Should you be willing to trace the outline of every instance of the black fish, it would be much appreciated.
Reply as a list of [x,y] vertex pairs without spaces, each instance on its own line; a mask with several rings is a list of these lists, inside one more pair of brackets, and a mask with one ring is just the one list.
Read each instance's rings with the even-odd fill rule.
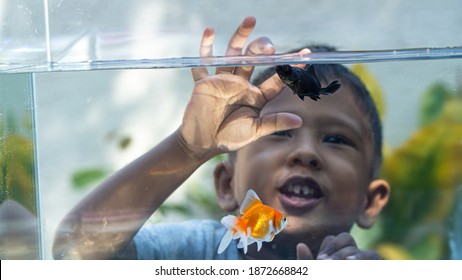
[[320,99],[320,95],[326,95],[331,94],[337,91],[341,86],[338,80],[332,82],[326,87],[322,89],[321,84],[315,72],[314,66],[312,65],[309,66],[308,70],[306,70],[288,65],[279,65],[274,68],[279,77],[281,78],[282,82],[293,90],[294,94],[297,94],[303,101],[305,96],[307,96],[316,101]]

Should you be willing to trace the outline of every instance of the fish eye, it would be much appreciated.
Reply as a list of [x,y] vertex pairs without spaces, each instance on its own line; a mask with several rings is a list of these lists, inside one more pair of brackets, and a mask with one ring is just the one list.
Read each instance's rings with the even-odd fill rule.
[[290,72],[292,69],[293,68],[289,65],[283,65],[282,68],[286,73]]

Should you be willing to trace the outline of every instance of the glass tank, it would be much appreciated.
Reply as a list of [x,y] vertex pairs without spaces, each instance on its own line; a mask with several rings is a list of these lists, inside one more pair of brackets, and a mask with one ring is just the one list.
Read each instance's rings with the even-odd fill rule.
[[[383,127],[383,161],[379,177],[388,181],[391,189],[389,200],[372,227],[366,230],[354,225],[350,232],[360,248],[376,250],[384,259],[462,259],[462,86],[462,32],[461,1],[449,0],[444,2],[388,0],[384,1],[301,1],[211,1],[53,0],[21,0],[0,2],[0,157],[0,259],[53,259],[53,243],[60,223],[74,207],[114,173],[153,148],[179,127],[194,85],[190,68],[206,66],[212,75],[216,66],[255,66],[255,74],[280,64],[343,64],[359,77],[369,90],[378,108]],[[148,219],[145,225],[199,219],[213,219],[218,221],[229,213],[220,208],[215,192],[213,174],[215,165],[227,158],[221,154],[201,165]],[[224,56],[229,39],[246,16],[255,16],[257,24],[249,40],[268,35],[276,50],[276,54],[252,56]],[[213,56],[199,57],[199,47],[205,27],[213,27],[216,33]],[[286,54],[292,50],[316,45],[334,46],[335,51],[300,54]]]

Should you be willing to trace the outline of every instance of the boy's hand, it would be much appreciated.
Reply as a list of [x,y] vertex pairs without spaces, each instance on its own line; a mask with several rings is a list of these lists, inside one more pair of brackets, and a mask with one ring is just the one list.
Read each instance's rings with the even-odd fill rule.
[[376,251],[372,250],[360,250],[357,246],[355,241],[352,236],[348,233],[342,233],[336,236],[326,236],[321,245],[317,260],[339,260],[343,259],[350,260],[377,260],[381,259],[380,255]]
[[[277,113],[260,117],[260,112],[267,102],[279,94],[284,86],[276,74],[257,87],[251,84],[249,80],[254,68],[253,66],[237,67],[231,67],[225,66],[216,68],[216,75],[210,76],[206,68],[195,68],[191,70],[195,83],[192,95],[185,112],[180,130],[180,140],[189,153],[197,159],[205,159],[223,152],[234,151],[259,138],[277,131],[298,128],[301,124],[301,120],[298,116],[288,113]],[[231,56],[242,55],[242,51],[256,23],[255,18],[246,17],[231,38],[225,56]],[[273,54],[275,50],[268,38],[262,37],[251,42],[245,51],[245,55]],[[213,29],[207,28],[204,32],[199,53],[203,57],[212,56],[212,50],[215,33]]]
[[[357,246],[355,241],[352,236],[348,233],[342,233],[334,237],[332,235],[325,237],[322,243],[316,260],[340,260],[344,259],[349,260],[378,260],[382,259],[379,254],[375,251],[371,250],[360,250]],[[313,260],[313,256],[311,251],[307,245],[303,243],[299,243],[296,247],[297,259],[300,260]]]

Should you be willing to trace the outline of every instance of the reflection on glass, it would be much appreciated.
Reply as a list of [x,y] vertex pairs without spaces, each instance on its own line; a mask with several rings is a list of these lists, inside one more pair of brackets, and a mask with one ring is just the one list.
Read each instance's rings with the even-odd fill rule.
[[33,124],[34,106],[32,98],[32,74],[17,74],[15,75],[0,75],[0,259],[35,259],[39,258],[38,220],[36,173],[34,149],[34,128]]
[[14,68],[26,65],[33,65],[47,63],[47,49],[45,17],[43,5],[45,1],[25,0],[18,0],[16,1],[0,1],[0,20],[2,23],[0,30],[0,69]]
[[462,185],[459,186],[456,192],[455,204],[454,211],[452,215],[452,229],[450,233],[449,232],[451,252],[452,259],[458,260],[462,259],[462,218],[461,220],[462,214]]

